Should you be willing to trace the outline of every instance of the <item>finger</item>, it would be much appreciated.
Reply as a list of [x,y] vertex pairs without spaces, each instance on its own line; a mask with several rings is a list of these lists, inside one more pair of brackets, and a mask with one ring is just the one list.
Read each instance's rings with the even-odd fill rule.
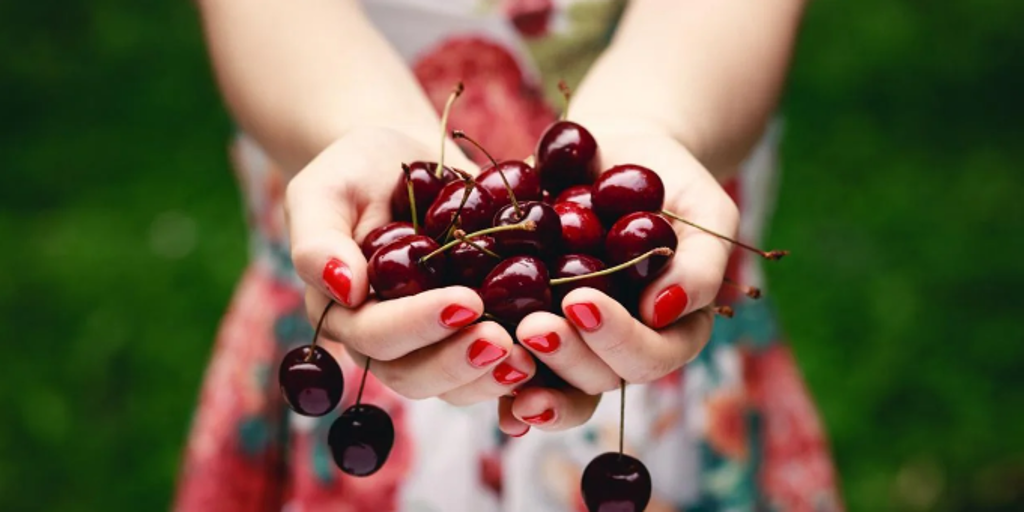
[[529,315],[520,322],[516,332],[517,338],[542,362],[571,385],[587,394],[596,395],[618,387],[620,378],[604,361],[593,352],[581,338],[574,327],[566,319],[547,312],[538,312]]
[[[447,338],[475,320],[482,314],[484,306],[478,294],[468,287],[449,287],[425,291],[415,295],[387,301],[370,300],[356,309],[330,308],[322,327],[322,332],[327,338],[338,341],[355,350],[376,360],[385,361],[394,360]],[[329,298],[310,288],[306,295],[307,312],[312,323],[318,321]]]
[[621,304],[599,291],[589,288],[581,288],[568,293],[562,304],[563,310],[589,348],[617,374],[631,383],[651,382],[679,368],[696,356],[710,338],[713,316],[707,309],[697,311],[668,328],[658,331],[653,330],[633,317]]
[[[400,395],[416,400],[439,396],[488,374],[502,361],[510,355],[513,345],[512,339],[501,326],[493,322],[482,322],[466,328],[447,339],[391,361],[373,361],[371,372],[383,383]],[[352,359],[364,359],[357,354]]]
[[[640,308],[642,318],[649,325],[657,329],[665,327],[688,313],[709,305],[718,294],[732,247],[730,243],[676,220],[670,220],[678,236],[678,245],[666,271],[647,287],[641,297]],[[676,213],[684,218],[725,236],[734,237],[738,228],[738,213],[735,204],[709,176],[710,183],[701,183],[690,188],[700,190],[700,200],[678,200],[671,204],[680,207]]]
[[503,396],[498,399],[498,405],[499,429],[504,433],[513,437],[522,437],[531,430],[529,425],[517,419],[512,413],[513,397],[507,397]]
[[546,431],[557,431],[564,430],[578,426],[586,422],[593,414],[600,400],[601,395],[588,395],[575,388],[569,388],[557,390],[548,388],[528,388],[519,392],[512,404],[512,413],[515,418],[522,422]]
[[491,371],[481,376],[469,383],[442,394],[439,398],[457,406],[465,406],[511,394],[520,385],[533,376],[536,370],[536,365],[530,353],[520,346],[514,345],[511,350],[511,354]]

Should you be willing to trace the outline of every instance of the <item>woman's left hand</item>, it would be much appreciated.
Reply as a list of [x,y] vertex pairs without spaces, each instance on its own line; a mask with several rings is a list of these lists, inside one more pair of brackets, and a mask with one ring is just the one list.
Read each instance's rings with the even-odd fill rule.
[[[640,293],[639,319],[634,318],[626,308],[613,298],[592,288],[580,288],[569,293],[560,305],[565,317],[538,311],[520,322],[516,334],[523,345],[573,387],[566,389],[535,387],[522,389],[514,398],[502,398],[499,405],[500,428],[509,435],[521,435],[531,426],[550,431],[564,430],[585,423],[594,412],[602,393],[619,388],[621,378],[628,383],[648,383],[675,371],[694,358],[710,338],[714,315],[708,307],[718,295],[732,244],[677,221],[670,221],[678,237],[678,245],[667,269]],[[596,136],[600,150],[602,171],[619,164],[633,163],[647,167],[660,174],[665,186],[665,209],[723,235],[735,237],[739,220],[738,208],[712,175],[680,143],[659,128],[625,123],[581,123]]]

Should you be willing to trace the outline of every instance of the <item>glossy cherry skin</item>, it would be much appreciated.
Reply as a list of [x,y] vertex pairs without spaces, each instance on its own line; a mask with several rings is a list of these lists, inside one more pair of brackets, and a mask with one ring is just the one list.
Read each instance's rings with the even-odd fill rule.
[[564,203],[556,203],[553,208],[558,215],[561,226],[561,239],[563,251],[567,253],[578,253],[597,254],[602,250],[604,239],[604,229],[599,219],[593,211],[577,203],[568,202]]
[[498,252],[503,256],[530,254],[547,258],[556,254],[561,244],[562,228],[558,215],[552,206],[541,202],[532,201],[519,203],[522,216],[517,216],[514,206],[510,204],[503,207],[495,214],[494,226],[499,226],[517,224],[526,220],[536,222],[536,229],[532,231],[518,230],[500,232],[493,235],[498,243]]
[[507,188],[498,171],[504,174],[518,201],[541,200],[542,194],[539,175],[534,169],[524,162],[515,160],[507,160],[499,163],[497,167],[489,165],[477,178],[477,183],[489,193],[494,200],[495,207],[500,207],[512,203]]
[[[605,253],[607,263],[612,266],[623,263],[658,247],[667,247],[675,251],[678,243],[677,236],[669,222],[659,215],[651,212],[636,212],[627,215],[618,220],[608,232],[605,242]],[[645,260],[617,273],[629,282],[644,284],[654,280],[667,266],[671,257],[655,255]]]
[[609,226],[626,214],[639,211],[659,212],[663,207],[665,191],[661,178],[652,170],[638,165],[627,164],[613,167],[599,176],[592,186],[592,194],[593,210]]
[[340,400],[344,389],[344,381],[341,369],[335,359],[324,349],[318,346],[306,345],[291,350],[284,357],[280,365],[278,377],[283,396],[290,407],[299,414],[307,416],[322,416],[335,408]]
[[[472,245],[465,243],[459,243],[447,252],[448,266],[447,277],[450,283],[474,288],[478,288],[489,273],[501,260],[487,254]],[[490,236],[479,236],[470,240],[480,247],[497,253],[497,244],[494,238]]]
[[[584,254],[568,254],[560,257],[551,264],[550,273],[552,279],[579,276],[604,270],[607,266],[598,258]],[[563,299],[570,292],[578,288],[589,287],[602,292],[611,297],[617,297],[614,283],[611,275],[597,276],[573,282],[552,285],[554,304],[556,308],[560,307]]]
[[368,280],[379,298],[386,300],[408,296],[443,286],[446,255],[442,253],[434,256],[421,264],[419,259],[439,248],[438,244],[428,237],[421,235],[415,235],[397,240],[379,249],[368,262]]
[[514,256],[499,263],[485,279],[480,289],[480,294],[484,303],[486,311],[501,321],[514,325],[532,312],[550,310],[552,298],[548,270],[541,260],[532,256]]
[[[433,238],[441,236],[450,224],[452,218],[459,209],[465,190],[465,182],[457,181],[446,184],[434,202],[427,211],[424,217],[424,228],[425,234]],[[488,192],[479,186],[474,184],[467,200],[461,211],[459,225],[464,231],[469,232],[475,231],[489,227],[495,211],[493,199]]]
[[372,475],[384,465],[394,444],[395,434],[393,422],[388,414],[378,407],[368,404],[360,404],[348,408],[332,424],[328,434],[328,444],[333,458],[338,467],[347,474],[360,477]]
[[583,500],[589,512],[643,512],[650,501],[652,491],[652,481],[649,471],[642,462],[631,456],[614,452],[607,452],[593,459],[584,470],[581,482]]
[[559,194],[555,201],[556,204],[570,202],[577,203],[587,208],[593,209],[591,192],[592,190],[592,185],[579,185],[570,187]]
[[556,195],[570,186],[591,183],[598,172],[599,159],[597,142],[589,131],[579,124],[569,121],[558,121],[548,127],[538,142],[535,157],[543,188]]
[[368,234],[361,244],[361,249],[365,258],[369,260],[378,249],[391,243],[396,240],[417,234],[410,222],[391,222],[375,229]]
[[[416,202],[419,218],[423,218],[427,210],[437,197],[444,185],[459,178],[450,168],[446,166],[441,178],[436,178],[435,171],[438,164],[434,162],[413,161],[410,165],[410,178],[413,184],[414,196]],[[391,200],[391,210],[393,218],[399,220],[411,220],[411,212],[404,173],[402,173],[392,193]]]

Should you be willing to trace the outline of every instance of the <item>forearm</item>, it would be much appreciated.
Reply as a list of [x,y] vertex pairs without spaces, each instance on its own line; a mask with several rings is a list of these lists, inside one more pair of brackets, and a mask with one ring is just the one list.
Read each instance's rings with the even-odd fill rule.
[[437,137],[437,117],[408,68],[367,19],[356,1],[350,0],[198,0],[216,76],[228,106],[241,127],[257,139],[290,173],[294,173],[328,145],[353,127],[371,125],[398,127],[414,136]]
[[762,132],[777,103],[784,80],[805,0],[634,0],[628,9],[613,42],[580,85],[570,113],[572,118],[595,121],[624,119],[665,129],[686,146],[707,167],[717,175],[728,174],[745,157]]

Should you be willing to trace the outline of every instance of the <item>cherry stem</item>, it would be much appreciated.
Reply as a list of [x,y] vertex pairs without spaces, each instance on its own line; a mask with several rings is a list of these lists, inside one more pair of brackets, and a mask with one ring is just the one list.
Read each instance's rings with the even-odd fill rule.
[[[506,231],[514,231],[518,230],[531,231],[535,231],[537,227],[536,222],[531,220],[527,220],[516,224],[497,226],[470,233],[464,235],[463,239],[469,239],[481,236]],[[461,239],[456,239],[445,244],[419,259],[418,263],[422,263],[464,241]]]
[[414,190],[413,184],[411,178],[411,170],[409,166],[404,163],[402,165],[403,172],[405,176],[406,185],[410,207],[413,227],[415,233],[419,233],[418,215],[416,206]]
[[753,286],[743,285],[725,276],[723,283],[728,286],[739,291],[748,297],[755,299],[759,299],[762,295],[762,291],[758,288]]
[[473,177],[464,171],[456,169],[451,170],[462,178],[465,185],[465,191],[459,206],[454,215],[453,214],[449,224],[442,233],[442,238],[438,241],[445,243],[449,241],[453,230],[461,216],[461,213],[472,191],[472,187],[476,184]]
[[758,254],[768,260],[778,260],[790,253],[786,250],[777,250],[765,251],[713,231],[689,221],[674,213],[663,209],[661,213],[668,217],[698,229],[719,238],[730,242],[747,250]]
[[625,415],[626,383],[624,379],[620,378],[620,420],[619,443],[619,454],[622,455],[624,450],[624,431]]
[[367,357],[364,367],[364,372],[362,376],[355,403],[356,406],[360,405],[362,396],[370,366],[372,359]]
[[475,242],[467,238],[465,232],[459,230],[455,230],[454,237],[458,240],[494,258],[501,259],[501,256],[494,252],[486,248],[481,246]]
[[[311,344],[311,348],[315,348],[317,345],[317,340],[326,317],[330,309],[335,304],[334,300],[330,300],[324,309],[315,329]],[[307,354],[304,362],[310,362],[313,356],[314,350],[310,350]]]
[[445,152],[447,133],[447,125],[450,111],[455,100],[460,96],[464,89],[463,83],[459,81],[449,96],[443,109],[441,121],[441,140],[440,157],[435,174],[437,178],[442,178],[444,170]]
[[508,192],[511,203],[513,206],[517,219],[522,217],[522,211],[511,186],[505,175],[492,155],[477,142],[468,136],[462,130],[452,130],[452,137],[456,139],[464,139],[480,150],[491,161],[492,165],[498,173],[502,180],[505,187]]
[[711,306],[711,310],[716,314],[722,316],[726,318],[733,318],[735,313],[734,309],[728,305],[724,305],[720,306]]
[[571,90],[562,78],[558,83],[558,90],[562,93],[564,100],[564,106],[560,118],[563,121],[567,119],[568,115],[569,106],[571,97]]
[[584,280],[590,278],[604,276],[633,266],[653,256],[672,256],[674,251],[667,247],[658,247],[621,264],[598,271],[582,275],[551,279],[549,282],[552,286]]

